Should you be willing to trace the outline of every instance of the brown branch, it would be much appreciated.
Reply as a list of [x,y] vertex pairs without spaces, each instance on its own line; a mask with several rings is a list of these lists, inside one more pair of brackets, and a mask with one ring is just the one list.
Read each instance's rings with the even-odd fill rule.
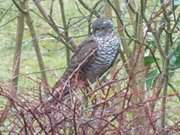
[[[11,87],[12,85],[11,91],[12,89],[11,94],[15,97],[16,97],[16,93],[18,88],[18,78],[19,80],[18,76],[20,69],[20,65],[21,53],[22,43],[24,31],[24,15],[23,13],[19,11],[17,19],[17,23],[16,40],[16,46],[15,50],[13,63],[12,76],[12,82]],[[0,124],[4,122],[6,120],[9,110],[12,106],[12,105],[11,101],[7,101],[9,102],[6,104],[4,111],[3,109],[3,114],[1,116],[0,120]],[[23,9],[25,9],[25,2],[23,1],[21,2],[20,3],[20,7]]]
[[[64,4],[63,0],[59,0],[59,2],[61,13],[62,20],[64,29],[64,37],[66,42],[68,43],[69,39],[68,26],[67,26],[65,13]],[[70,59],[70,52],[68,48],[66,48],[66,59],[67,65],[69,65]]]
[[4,12],[0,17],[0,23],[2,20],[8,13],[11,9],[12,9],[13,5],[12,3]]
[[168,133],[165,131],[166,119],[166,111],[167,93],[169,78],[169,60],[167,56],[169,55],[169,50],[171,45],[172,46],[171,42],[170,41],[170,37],[172,33],[167,32],[170,31],[171,26],[170,26],[171,24],[169,23],[171,23],[169,18],[165,9],[163,7],[163,12],[164,10],[163,14],[166,21],[167,25],[166,40],[165,45],[164,53],[166,57],[164,58],[163,67],[163,71],[162,71],[164,78],[163,88],[163,92],[162,105],[161,103],[162,107],[161,122],[161,127],[163,131],[163,133],[164,135]]
[[[65,41],[64,34],[64,32],[60,31],[60,30],[57,25],[51,17],[51,16],[48,15],[46,11],[41,4],[39,0],[33,0],[33,1],[40,12],[46,21],[52,28],[57,34],[59,39],[66,47],[72,51],[74,50],[76,44],[74,40],[71,38],[69,40],[69,44]],[[72,46],[69,46],[70,43]]]
[[17,0],[12,0],[12,1],[19,11],[23,13],[24,15],[26,13],[25,8],[24,10],[21,6],[21,2],[20,0],[20,5],[15,1]]
[[[34,47],[38,62],[41,73],[41,78],[42,84],[44,88],[45,95],[48,96],[49,91],[48,86],[48,82],[45,70],[45,66],[43,60],[39,46],[39,45],[36,34],[35,28],[34,28],[32,19],[28,10],[26,14],[25,14],[27,26],[29,27],[29,29],[32,39],[33,47]],[[26,8],[27,10],[28,8],[28,4]]]
[[[120,34],[121,41],[123,48],[123,52],[120,47],[120,52],[121,58],[124,64],[124,66],[126,70],[127,74],[128,72],[128,68],[129,70],[128,66],[127,57],[131,56],[130,55],[130,52],[128,47],[127,44],[126,40],[122,37],[125,37],[124,32],[124,26],[123,24],[117,16],[117,21],[119,36]],[[115,0],[114,2],[116,10],[116,12],[119,12],[117,13],[122,14],[121,10],[120,9],[120,4],[118,0]]]
[[99,13],[94,9],[92,9],[86,5],[86,3],[82,0],[78,0],[81,5],[87,10],[91,13],[93,13],[96,17],[100,17]]
[[107,1],[114,11],[121,24],[123,27],[123,29],[128,38],[132,38],[131,37],[127,31],[127,30],[124,26],[124,24],[120,14],[117,10],[115,6],[114,6],[110,0],[107,0]]

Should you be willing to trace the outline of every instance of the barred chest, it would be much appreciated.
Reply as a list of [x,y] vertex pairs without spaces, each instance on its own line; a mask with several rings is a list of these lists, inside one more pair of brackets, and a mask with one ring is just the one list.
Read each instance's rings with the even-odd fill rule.
[[95,38],[98,43],[97,55],[96,58],[95,63],[103,65],[111,65],[117,55],[120,44],[118,39],[113,33],[111,34],[106,36],[100,37],[95,37]]
[[98,46],[96,54],[94,60],[87,64],[87,66],[82,70],[85,72],[85,76],[89,79],[90,82],[93,82],[98,78],[105,72],[108,70],[116,58],[120,45],[120,43],[118,39],[115,35],[111,34],[109,34],[109,35],[101,37],[94,37],[98,44],[97,46]]

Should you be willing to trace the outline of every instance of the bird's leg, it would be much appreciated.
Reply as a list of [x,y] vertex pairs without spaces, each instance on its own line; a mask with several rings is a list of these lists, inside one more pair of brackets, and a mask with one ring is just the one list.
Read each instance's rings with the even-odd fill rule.
[[101,86],[101,81],[98,79],[96,79],[96,83],[98,87]]

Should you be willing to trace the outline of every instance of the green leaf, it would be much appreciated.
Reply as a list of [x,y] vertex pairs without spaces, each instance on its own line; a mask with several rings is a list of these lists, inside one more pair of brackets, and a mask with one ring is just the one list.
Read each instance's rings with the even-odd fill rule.
[[146,87],[148,90],[151,89],[154,83],[155,79],[158,75],[159,73],[157,69],[155,69],[151,71],[147,74],[146,79]]
[[149,65],[155,62],[153,57],[151,56],[145,56],[144,59],[144,63],[145,65]]

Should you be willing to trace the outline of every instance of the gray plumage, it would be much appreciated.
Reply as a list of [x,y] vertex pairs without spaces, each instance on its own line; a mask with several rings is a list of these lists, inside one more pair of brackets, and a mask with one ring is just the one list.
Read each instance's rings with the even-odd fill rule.
[[[89,54],[94,50],[96,51],[90,56],[88,58],[79,68],[78,71],[78,79],[82,81],[84,81],[88,80],[92,83],[94,82],[100,77],[111,67],[117,56],[120,45],[120,43],[117,37],[115,36],[114,31],[113,24],[111,20],[102,18],[98,18],[93,22],[92,27],[92,35],[86,40],[79,45],[75,51],[74,54],[71,59],[69,66],[66,70],[62,77],[58,80],[54,87],[54,91],[56,89],[61,89],[59,88],[63,86],[62,85],[68,78],[83,60],[86,59]],[[71,79],[75,78],[75,74]],[[72,89],[73,82],[72,84],[70,84]]]

